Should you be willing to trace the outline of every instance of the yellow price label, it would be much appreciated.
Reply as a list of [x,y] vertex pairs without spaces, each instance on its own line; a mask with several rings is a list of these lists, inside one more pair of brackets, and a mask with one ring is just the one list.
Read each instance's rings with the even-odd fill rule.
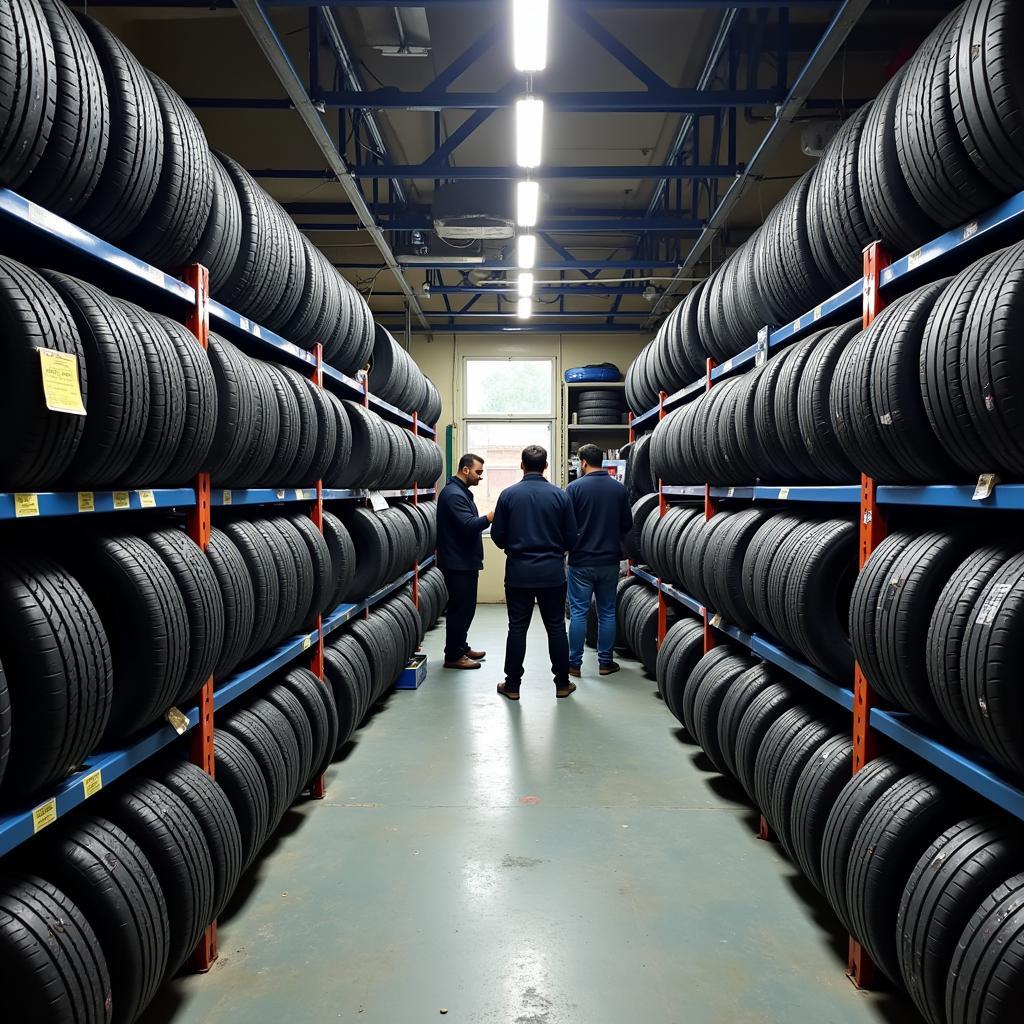
[[778,496],[779,500],[787,500],[789,496],[790,492],[790,487],[784,487],[780,488]]
[[57,809],[55,797],[35,808],[32,812],[33,826],[34,833],[37,833],[57,820]]
[[303,640],[303,650],[308,650],[312,645],[312,639],[310,635],[306,635]]
[[148,490],[140,490],[137,492],[140,500],[140,505],[145,508],[150,508],[155,507],[156,503],[154,494],[152,490],[146,489]]
[[16,518],[38,516],[40,513],[38,501],[38,495],[35,493],[15,493],[14,497],[15,515]]
[[77,504],[79,513],[95,512],[95,502],[94,493],[90,491],[81,491],[77,493]]
[[97,769],[82,779],[82,786],[85,798],[89,798],[93,796],[101,790],[103,785],[102,781],[101,770]]
[[39,351],[44,399],[46,406],[50,411],[85,416],[86,411],[81,393],[78,360],[77,355],[40,347]]
[[115,491],[112,493],[113,507],[116,510],[130,509],[130,494],[126,491]]
[[231,490],[224,490],[222,493],[222,504],[226,506],[232,504],[232,494]]

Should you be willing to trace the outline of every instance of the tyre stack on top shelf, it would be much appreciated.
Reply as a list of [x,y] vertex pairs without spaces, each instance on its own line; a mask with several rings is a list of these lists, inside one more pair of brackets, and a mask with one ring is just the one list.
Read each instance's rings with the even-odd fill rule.
[[[851,970],[858,983],[869,983],[871,964],[909,993],[927,1020],[948,1023],[1015,1020],[1024,971],[1020,899],[1024,875],[1024,709],[1009,666],[1019,661],[1019,606],[1024,608],[1024,562],[1011,514],[976,521],[985,504],[1019,508],[1024,429],[1015,412],[1023,374],[1013,343],[1023,314],[1017,295],[1024,245],[995,249],[1021,233],[1022,194],[993,210],[986,208],[1024,185],[1014,132],[1024,115],[1024,95],[1009,58],[1024,11],[1000,0],[970,0],[949,15],[875,100],[848,120],[811,173],[799,181],[752,238],[675,309],[627,374],[627,396],[645,433],[630,444],[637,508],[648,513],[632,544],[639,580],[664,581],[657,600],[706,609],[704,657],[696,662],[697,628],[684,616],[663,635],[655,670],[666,704],[719,770],[738,779],[785,850],[826,897],[853,937]],[[822,327],[823,314],[857,311],[864,295],[874,298],[865,321]],[[787,505],[717,511],[717,502],[763,496]],[[861,263],[860,250],[877,239],[892,257],[923,247],[886,271],[877,245]],[[705,515],[684,503],[659,509],[659,497],[690,495],[705,498]],[[856,573],[854,523],[860,521],[865,562]],[[767,349],[751,346],[763,326],[790,322],[769,334]],[[630,612],[632,584],[620,595],[620,613]],[[892,742],[876,757],[871,741],[880,736]],[[978,214],[978,219],[937,238],[941,231]],[[935,261],[929,282],[920,268]]]

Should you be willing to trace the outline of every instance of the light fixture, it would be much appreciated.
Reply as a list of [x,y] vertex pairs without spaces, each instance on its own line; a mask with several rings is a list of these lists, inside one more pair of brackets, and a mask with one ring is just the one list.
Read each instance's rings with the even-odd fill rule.
[[548,0],[513,0],[513,57],[515,69],[524,72],[539,71],[545,69],[547,57],[548,12]]
[[521,227],[531,227],[536,226],[539,206],[539,183],[535,181],[521,181],[517,183],[516,196],[516,210],[517,224]]
[[645,288],[642,294],[643,299],[649,303],[653,303],[658,295],[658,291],[652,284],[648,284]]
[[534,282],[534,274],[529,271],[519,272],[517,280],[518,298],[531,298],[533,294]]
[[520,319],[529,319],[532,315],[532,300],[528,297],[522,297],[518,299],[517,310],[517,317]]
[[521,234],[517,240],[517,261],[519,269],[528,270],[534,267],[536,259],[536,236],[529,234]]
[[519,99],[516,103],[516,144],[517,162],[520,167],[533,168],[540,165],[543,133],[544,101],[531,96]]

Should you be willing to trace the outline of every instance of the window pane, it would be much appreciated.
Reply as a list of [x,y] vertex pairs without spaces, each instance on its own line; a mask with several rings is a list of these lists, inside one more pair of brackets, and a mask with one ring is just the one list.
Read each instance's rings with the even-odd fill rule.
[[551,360],[506,360],[472,359],[466,361],[466,407],[468,415],[553,415],[553,364]]
[[551,448],[551,422],[508,422],[502,423],[466,422],[466,450],[478,455],[485,460],[483,479],[473,494],[481,515],[493,510],[499,494],[505,487],[523,478],[520,466],[522,449],[531,444],[541,444],[549,453],[549,463]]

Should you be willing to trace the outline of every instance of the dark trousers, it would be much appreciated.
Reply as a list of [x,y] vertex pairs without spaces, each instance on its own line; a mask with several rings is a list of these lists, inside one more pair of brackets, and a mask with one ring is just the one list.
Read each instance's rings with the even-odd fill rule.
[[548,637],[548,646],[552,672],[556,687],[567,685],[569,664],[565,617],[566,586],[529,588],[504,586],[509,624],[504,667],[506,687],[517,693],[523,676],[527,633],[536,600]]
[[464,656],[469,649],[467,639],[469,629],[475,615],[477,600],[479,572],[475,570],[444,570],[443,574],[448,592],[448,601],[446,613],[446,628],[445,661],[455,662]]

